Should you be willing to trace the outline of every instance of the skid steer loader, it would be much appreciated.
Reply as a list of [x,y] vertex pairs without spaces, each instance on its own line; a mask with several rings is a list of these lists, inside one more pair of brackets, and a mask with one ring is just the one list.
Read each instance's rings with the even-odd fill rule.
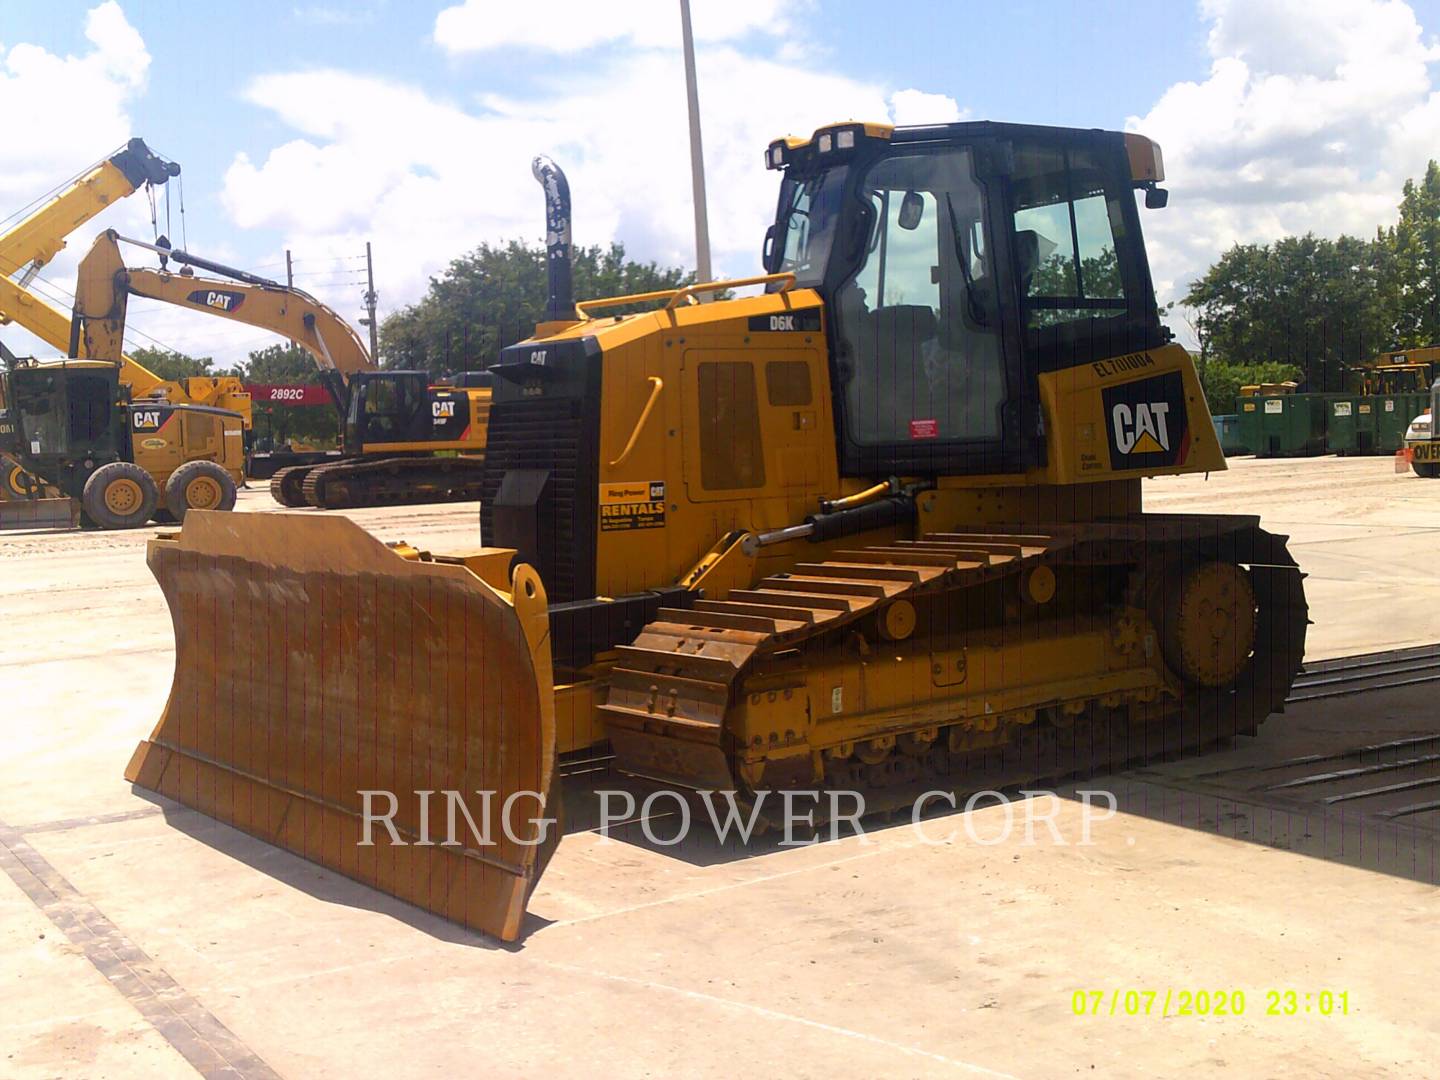
[[[526,901],[554,843],[556,763],[608,744],[618,770],[681,790],[728,791],[768,815],[773,793],[852,791],[873,808],[902,806],[927,789],[972,790],[1103,769],[1156,754],[1196,750],[1255,727],[1282,705],[1302,659],[1308,614],[1299,567],[1256,517],[1144,514],[1141,477],[1225,469],[1194,365],[1159,322],[1136,205],[1164,206],[1160,148],[1137,134],[969,122],[921,127],[843,123],[769,145],[764,158],[782,182],[760,277],[573,304],[569,287],[569,189],[552,162],[536,159],[547,200],[551,300],[534,337],[503,351],[492,406],[481,517],[485,546],[448,555],[379,541],[343,517],[189,515],[181,533],[152,540],[148,556],[176,622],[176,677],[163,717],[129,762],[130,780],[442,915],[508,940],[519,936]],[[461,793],[481,828],[435,842],[440,792]],[[762,294],[698,303],[704,293],[762,285]],[[617,307],[649,300],[657,310],[615,315]]]

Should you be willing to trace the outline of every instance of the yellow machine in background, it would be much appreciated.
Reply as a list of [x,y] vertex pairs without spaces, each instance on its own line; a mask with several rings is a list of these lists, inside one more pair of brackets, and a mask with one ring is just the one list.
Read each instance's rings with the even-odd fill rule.
[[[545,158],[534,169],[546,192],[552,300],[534,338],[503,351],[491,412],[481,513],[484,547],[445,556],[403,543],[389,548],[343,517],[191,515],[180,534],[151,541],[148,557],[176,620],[176,678],[163,718],[129,763],[130,780],[455,920],[512,940],[555,837],[531,819],[554,814],[556,763],[609,746],[619,770],[683,790],[730,790],[764,816],[781,813],[780,794],[849,792],[874,809],[904,805],[925,790],[995,788],[1204,747],[1255,727],[1282,705],[1303,657],[1307,611],[1300,572],[1283,543],[1248,516],[1144,514],[1141,478],[1226,468],[1194,366],[1159,321],[1135,197],[1164,206],[1159,147],[1137,134],[982,123],[906,128],[849,122],[771,144],[764,157],[782,179],[762,277],[572,304],[569,280],[570,197],[562,173]],[[492,808],[525,806],[518,831],[423,847],[420,790],[493,794]],[[398,845],[361,846],[364,789],[395,792]],[[700,304],[702,294],[748,285],[763,294]],[[611,314],[642,299],[660,306],[645,314]]]
[[240,415],[224,410],[152,400],[131,401],[120,380],[121,366],[107,361],[72,359],[44,363],[26,362],[0,373],[4,406],[0,410],[0,450],[16,459],[26,470],[77,502],[90,522],[106,529],[132,528],[163,517],[180,521],[190,509],[229,510],[235,505],[237,486],[243,479],[243,431]]
[[[343,448],[332,460],[280,469],[271,479],[271,492],[282,505],[330,508],[475,499],[481,482],[491,390],[488,386],[432,387],[428,372],[379,370],[354,329],[339,314],[304,292],[179,250],[120,237],[112,230],[98,237],[80,267],[71,344],[75,355],[112,359],[120,354],[130,296],[143,297],[267,330],[300,344],[313,358],[338,412]],[[124,241],[184,265],[178,272],[125,266],[118,244]],[[224,275],[224,280],[195,277],[196,268]]]
[[[96,165],[0,237],[0,325],[15,322],[66,356],[78,356],[71,335],[72,319],[27,288],[32,278],[64,247],[66,237],[115,202],[143,187],[161,186],[180,173],[180,167],[155,155],[138,137]],[[124,353],[117,339],[101,358],[120,364],[119,379],[133,399],[143,398],[222,409],[239,413],[247,430],[251,424],[251,403],[240,379],[233,377],[197,377],[174,380],[164,380]]]

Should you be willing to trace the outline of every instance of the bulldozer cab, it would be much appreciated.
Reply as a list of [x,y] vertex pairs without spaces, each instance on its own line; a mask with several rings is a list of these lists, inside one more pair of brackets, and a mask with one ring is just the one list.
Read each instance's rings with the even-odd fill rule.
[[842,475],[868,477],[1010,473],[1045,464],[1046,447],[1036,378],[1044,372],[1103,362],[1163,344],[1133,190],[1153,190],[1146,204],[1163,205],[1157,152],[1148,139],[1118,133],[978,123],[906,129],[856,124],[825,129],[810,141],[772,143],[766,165],[785,170],[775,222],[766,237],[765,269],[796,274],[796,286],[817,289],[829,310],[839,458]]
[[120,459],[124,455],[126,434],[116,404],[120,396],[117,365],[103,363],[19,367],[5,374],[7,407],[0,428],[0,448],[13,449],[35,473],[60,485],[68,463],[83,459],[99,464]]

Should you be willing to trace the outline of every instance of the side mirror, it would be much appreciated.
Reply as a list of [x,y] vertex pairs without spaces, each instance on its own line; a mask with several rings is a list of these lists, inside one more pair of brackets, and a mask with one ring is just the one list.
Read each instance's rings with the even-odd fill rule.
[[923,216],[925,206],[923,196],[914,191],[907,191],[902,199],[898,214],[897,222],[900,227],[907,231],[913,231],[918,227]]
[[1164,209],[1168,203],[1168,190],[1153,186],[1146,188],[1145,201],[1146,209]]
[[762,247],[762,266],[767,273],[775,273],[775,243],[777,226],[772,223],[766,230]]

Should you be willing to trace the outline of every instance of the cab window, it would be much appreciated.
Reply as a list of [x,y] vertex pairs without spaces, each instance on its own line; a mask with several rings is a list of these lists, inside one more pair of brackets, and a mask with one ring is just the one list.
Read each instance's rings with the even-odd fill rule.
[[1125,220],[1119,192],[1108,186],[1096,155],[1080,148],[1017,145],[1013,186],[1016,259],[1025,327],[1033,329],[1126,316],[1129,308],[1116,239],[1124,236]]
[[847,437],[859,447],[914,446],[999,440],[1006,389],[995,279],[986,235],[985,197],[967,147],[890,154],[871,165],[861,180],[859,195],[869,206],[871,226],[861,266],[836,292],[836,319],[842,347]]

